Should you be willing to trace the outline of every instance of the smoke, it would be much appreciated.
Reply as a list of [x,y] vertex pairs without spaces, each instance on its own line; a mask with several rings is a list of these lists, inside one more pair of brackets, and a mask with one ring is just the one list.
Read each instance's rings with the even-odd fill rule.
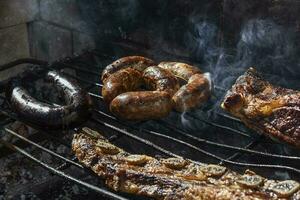
[[[225,91],[230,88],[237,78],[242,74],[250,67],[254,67],[259,71],[266,75],[268,80],[275,81],[280,85],[291,85],[293,76],[300,76],[300,67],[299,58],[297,58],[297,49],[294,35],[289,29],[277,24],[270,19],[252,19],[246,22],[242,27],[236,45],[232,47],[224,47],[218,43],[217,39],[220,33],[223,34],[218,28],[215,23],[195,17],[191,21],[192,26],[185,34],[185,45],[192,56],[197,60],[202,63],[201,68],[202,70],[211,72],[211,78],[215,88],[220,88],[224,90],[213,92],[216,97],[211,106],[209,112],[214,110],[219,107],[221,101]],[[181,117],[183,125],[190,128],[192,123],[183,115]],[[208,116],[213,117],[213,112]]]
[[135,0],[120,0],[108,2],[105,1],[91,0],[87,4],[85,1],[77,0],[77,3],[81,11],[83,20],[87,23],[91,29],[91,34],[96,34],[100,37],[118,37],[127,38],[127,31],[133,29],[137,24],[139,20],[138,13],[139,15],[139,1]]
[[192,20],[193,27],[192,25],[191,31],[187,32],[184,37],[186,43],[187,48],[192,55],[193,56],[198,60],[210,60],[212,56],[214,56],[218,53],[216,52],[217,48],[215,43],[217,32],[217,26],[213,24],[206,21],[198,22],[196,22]]
[[287,75],[290,73],[299,72],[297,68],[292,66],[296,58],[296,48],[293,41],[292,42],[293,37],[291,33],[283,27],[275,23],[271,20],[267,19],[255,19],[247,22],[244,26],[240,34],[240,40],[237,46],[237,54],[236,61],[243,67],[256,66],[257,69],[261,71],[279,75]]
[[299,65],[297,55],[297,50],[294,39],[295,38],[291,31],[269,19],[252,19],[245,23],[240,32],[240,37],[235,48],[225,48],[217,45],[217,36],[220,31],[214,23],[203,20],[192,20],[193,27],[185,35],[185,40],[187,48],[196,59],[204,63],[206,69],[213,72],[213,79],[216,84],[225,87],[227,87],[232,84],[232,79],[234,79],[248,68],[254,66],[260,71],[268,74],[283,75],[287,77],[293,75],[300,73]]

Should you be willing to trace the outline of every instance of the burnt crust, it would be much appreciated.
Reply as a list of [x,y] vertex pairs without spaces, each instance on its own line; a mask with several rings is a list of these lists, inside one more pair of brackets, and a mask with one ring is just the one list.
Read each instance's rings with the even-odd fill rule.
[[280,141],[285,142],[298,148],[300,148],[300,91],[288,89],[273,85],[267,81],[265,81],[262,77],[254,68],[251,68],[246,71],[244,75],[240,76],[232,87],[227,93],[221,106],[221,107],[240,119],[249,127],[273,139]]
[[92,101],[90,97],[87,92],[83,90],[77,82],[68,78],[60,73],[56,71],[50,71],[46,73],[45,79],[54,85],[61,93],[65,101],[65,105],[55,105],[42,102],[33,97],[27,90],[27,89],[23,87],[21,82],[15,82],[7,89],[6,94],[7,98],[9,101],[12,109],[22,120],[40,127],[54,129],[59,129],[68,128],[69,126],[78,125],[78,123],[84,122],[90,114],[92,107]]
[[98,175],[106,180],[106,185],[113,190],[150,197],[156,199],[181,199],[188,200],[192,199],[235,200],[248,200],[289,199],[293,200],[300,199],[299,183],[291,180],[281,181],[269,180],[255,174],[254,172],[247,170],[243,176],[222,166],[197,163],[181,158],[158,159],[144,155],[134,155],[134,162],[128,162],[128,158],[132,155],[115,146],[115,149],[118,149],[118,153],[103,151],[96,146],[97,142],[106,143],[112,145],[98,133],[99,137],[90,137],[85,130],[74,135],[72,144],[72,148],[76,156],[82,164],[91,169]]

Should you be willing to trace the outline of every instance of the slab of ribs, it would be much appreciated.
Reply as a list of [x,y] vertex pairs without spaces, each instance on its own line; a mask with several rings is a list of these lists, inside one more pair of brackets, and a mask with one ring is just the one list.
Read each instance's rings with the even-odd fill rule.
[[299,183],[293,180],[277,181],[264,178],[248,170],[242,175],[232,171],[223,166],[210,164],[204,164],[181,158],[157,158],[139,154],[131,154],[112,144],[99,133],[88,128],[84,128],[74,135],[72,144],[72,148],[76,156],[83,165],[89,168],[105,180],[106,185],[113,190],[118,192],[122,192],[149,197],[156,199],[173,200],[177,199],[192,200],[245,200],[278,199],[300,199]]
[[300,149],[300,91],[275,86],[263,79],[261,75],[253,68],[250,69],[237,79],[236,83],[232,87],[227,93],[221,107],[240,119],[250,128],[275,140],[287,143]]

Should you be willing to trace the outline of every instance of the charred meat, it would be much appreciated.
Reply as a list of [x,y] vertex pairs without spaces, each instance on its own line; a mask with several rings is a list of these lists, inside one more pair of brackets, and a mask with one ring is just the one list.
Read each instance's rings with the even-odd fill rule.
[[92,170],[106,181],[106,185],[115,191],[123,192],[150,197],[156,199],[182,199],[189,200],[193,199],[208,200],[255,200],[278,199],[289,199],[293,200],[300,199],[299,183],[292,180],[280,181],[268,180],[248,170],[242,175],[234,172],[222,166],[216,165],[196,163],[192,161],[181,158],[166,158],[158,159],[145,155],[129,154],[122,149],[108,142],[102,135],[95,131],[88,128],[84,128],[74,135],[72,146],[73,151],[81,163]]
[[244,75],[240,76],[230,90],[228,91],[222,104],[222,108],[239,118],[249,127],[275,140],[285,142],[296,147],[300,148],[300,92],[295,90],[275,86],[262,78],[255,69],[250,68]]
[[42,102],[38,100],[31,96],[28,92],[22,85],[20,81],[11,84],[8,90],[7,88],[6,94],[12,108],[16,113],[19,117],[26,121],[36,125],[44,128],[59,129],[85,121],[89,115],[92,107],[92,101],[90,97],[86,91],[81,88],[79,84],[75,81],[68,78],[61,74],[56,71],[49,71],[46,75],[47,81],[53,83],[55,87],[62,92],[66,105],[54,105]]

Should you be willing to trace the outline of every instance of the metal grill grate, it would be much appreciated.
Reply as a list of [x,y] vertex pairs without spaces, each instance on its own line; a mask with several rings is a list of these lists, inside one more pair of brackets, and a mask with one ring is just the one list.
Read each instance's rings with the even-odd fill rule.
[[[300,170],[299,166],[300,156],[296,151],[291,150],[289,155],[284,155],[280,149],[285,145],[277,144],[263,137],[252,134],[241,124],[240,120],[223,113],[215,108],[212,112],[214,117],[203,118],[199,113],[185,113],[185,117],[194,121],[200,122],[204,128],[199,128],[196,130],[187,130],[182,126],[175,123],[173,118],[181,118],[180,114],[174,112],[170,118],[158,120],[154,120],[148,123],[131,123],[119,120],[110,114],[102,101],[102,96],[98,94],[102,86],[99,82],[100,78],[101,68],[115,59],[113,56],[108,56],[97,51],[89,51],[81,55],[58,61],[50,65],[42,61],[31,59],[23,59],[0,67],[0,70],[4,70],[19,64],[26,63],[38,65],[42,65],[45,70],[50,69],[56,69],[80,82],[88,91],[93,98],[96,105],[94,110],[94,114],[85,126],[93,125],[99,130],[109,130],[110,135],[112,140],[120,143],[120,139],[126,138],[139,143],[145,147],[163,155],[175,157],[184,156],[192,159],[196,162],[212,162],[228,166],[235,169],[240,170],[248,168],[264,172],[268,171],[272,174],[277,171],[287,172],[291,178],[298,179],[300,176]],[[0,142],[9,148],[20,153],[41,166],[57,175],[102,194],[113,199],[127,199],[122,195],[111,192],[104,187],[93,185],[65,173],[64,170],[72,166],[74,166],[80,169],[85,169],[74,159],[68,159],[59,154],[40,145],[30,138],[26,138],[14,131],[4,126],[16,120],[21,121],[15,114],[11,112],[4,96],[2,94],[0,102],[2,102],[0,109],[0,113],[5,117],[1,122],[1,126],[7,134],[10,134],[22,141],[38,149],[47,153],[61,161],[57,166],[52,166],[38,159],[26,151],[18,145],[9,143],[1,139]],[[228,143],[227,140],[219,140],[214,137],[208,137],[205,133],[207,129],[213,129],[213,132],[224,135],[224,137],[235,138],[244,141],[242,146],[237,143]],[[39,130],[37,134],[44,139],[53,140],[70,148],[71,141],[66,141],[59,137],[53,136],[45,130]],[[225,89],[215,85],[215,92],[224,93]],[[29,73],[29,78],[33,80],[39,78],[38,74]],[[63,71],[67,68],[74,70],[76,75]],[[166,144],[173,144],[173,149],[169,145],[163,146],[158,140],[162,141]],[[67,131],[63,134],[73,134],[76,129]],[[196,157],[190,152],[199,152]],[[174,151],[174,146],[179,151]],[[239,131],[238,127],[244,129]],[[180,151],[181,147],[185,151]]]

